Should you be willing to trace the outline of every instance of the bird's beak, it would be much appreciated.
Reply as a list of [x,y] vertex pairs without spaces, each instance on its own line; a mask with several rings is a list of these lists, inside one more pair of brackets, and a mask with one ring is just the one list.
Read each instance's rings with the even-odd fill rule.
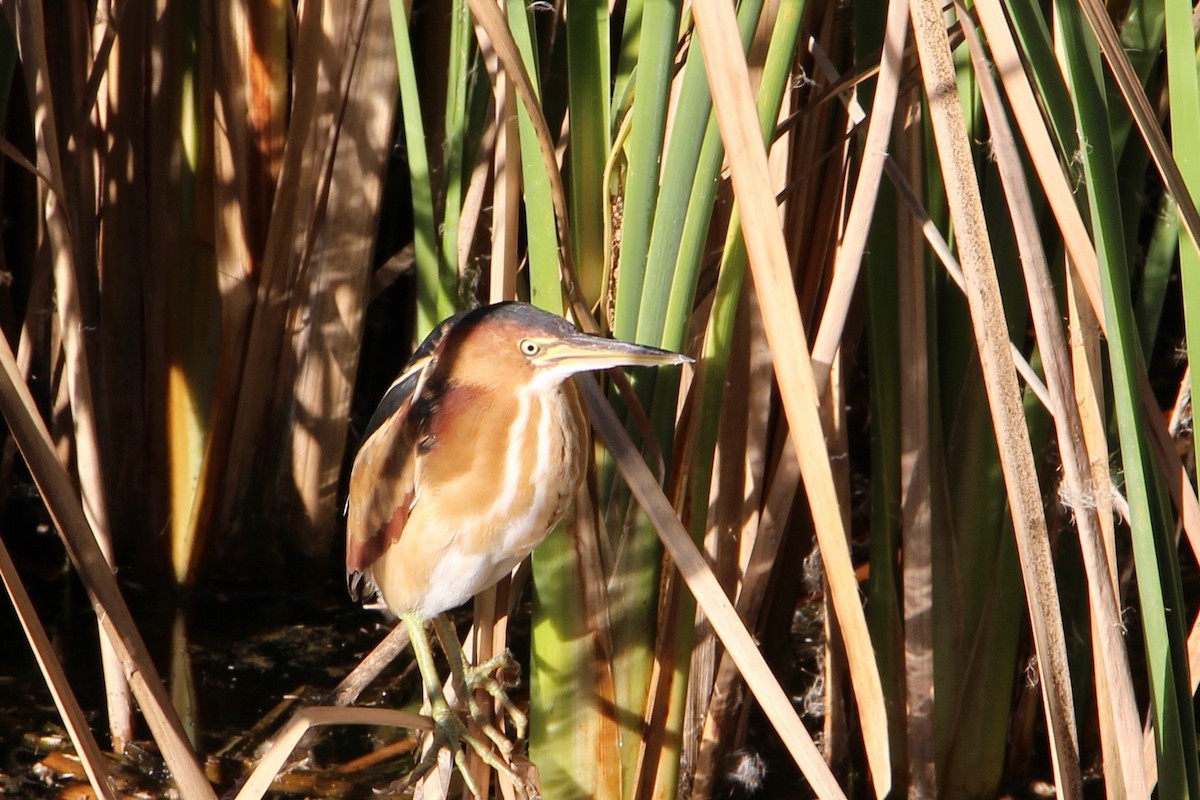
[[621,366],[659,366],[689,363],[694,360],[681,354],[653,347],[578,333],[560,340],[546,352],[547,360],[572,372],[600,370]]

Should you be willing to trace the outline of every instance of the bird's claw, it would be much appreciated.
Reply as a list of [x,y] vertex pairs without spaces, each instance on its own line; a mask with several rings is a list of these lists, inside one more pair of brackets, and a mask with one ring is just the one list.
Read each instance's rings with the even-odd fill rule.
[[446,749],[453,753],[453,759],[467,789],[473,797],[484,797],[472,776],[467,761],[464,745],[469,746],[488,766],[507,777],[524,797],[525,783],[511,767],[511,742],[503,760],[486,742],[471,734],[459,713],[448,705],[439,703],[430,711],[434,721],[433,743],[413,770],[392,788],[399,794],[414,785],[428,774],[436,766],[440,750]]
[[488,719],[474,698],[474,692],[479,689],[487,692],[504,710],[512,720],[517,740],[524,739],[527,729],[527,717],[509,698],[506,690],[518,685],[520,676],[520,666],[509,651],[505,651],[476,666],[467,666],[464,672],[469,708],[472,717],[499,748],[504,752],[506,759],[511,760],[513,745]]

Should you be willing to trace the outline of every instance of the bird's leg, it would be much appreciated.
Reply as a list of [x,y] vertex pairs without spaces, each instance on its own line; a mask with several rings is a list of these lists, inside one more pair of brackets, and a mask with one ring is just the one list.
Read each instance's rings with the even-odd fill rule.
[[506,688],[511,685],[495,678],[493,674],[498,668],[503,672],[519,670],[510,653],[506,651],[477,666],[472,666],[467,663],[456,633],[448,618],[444,614],[435,617],[433,623],[448,659],[452,673],[465,689],[470,713],[485,733],[510,761],[514,745],[490,721],[479,706],[474,696],[475,689],[483,689],[506,710],[513,721],[518,740],[524,737],[527,725],[526,716],[515,706],[507,695]]
[[465,743],[471,747],[486,764],[508,776],[517,786],[524,785],[509,766],[497,756],[487,744],[469,733],[460,715],[447,703],[433,657],[432,647],[423,619],[414,614],[404,614],[401,618],[409,632],[412,648],[422,679],[424,689],[429,698],[430,712],[435,724],[433,746],[403,781],[401,788],[409,786],[422,778],[435,766],[439,749],[447,746],[454,754],[454,760],[468,790],[475,797],[482,796],[470,774],[461,745]]

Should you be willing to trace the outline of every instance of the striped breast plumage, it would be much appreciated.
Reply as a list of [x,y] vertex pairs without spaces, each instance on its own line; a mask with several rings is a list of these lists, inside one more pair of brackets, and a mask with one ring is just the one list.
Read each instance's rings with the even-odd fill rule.
[[432,378],[413,402],[406,421],[408,457],[400,460],[394,453],[386,462],[405,461],[404,466],[387,469],[393,475],[405,473],[412,488],[401,497],[388,493],[404,507],[402,532],[395,527],[395,514],[376,513],[373,523],[371,562],[362,569],[369,585],[378,589],[388,607],[396,613],[412,610],[427,616],[458,605],[504,576],[534,549],[568,510],[585,471],[585,448],[577,447],[587,423],[578,390],[570,379],[551,390],[535,386],[511,393],[489,392],[484,387]]

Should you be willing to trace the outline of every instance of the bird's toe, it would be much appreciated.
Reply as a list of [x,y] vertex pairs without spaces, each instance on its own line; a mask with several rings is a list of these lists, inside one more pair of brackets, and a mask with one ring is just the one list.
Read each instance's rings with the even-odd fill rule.
[[[520,666],[509,651],[506,650],[498,655],[476,666],[468,667],[465,672],[465,680],[470,693],[479,690],[486,691],[504,710],[512,720],[518,740],[524,739],[527,728],[527,717],[513,702],[506,691],[517,685],[520,679]],[[492,733],[496,729],[488,723],[486,717],[472,699],[470,704],[472,716],[498,745],[505,750],[506,757],[511,755],[513,744],[504,738],[507,747],[502,746]],[[496,731],[497,736],[502,736]]]

